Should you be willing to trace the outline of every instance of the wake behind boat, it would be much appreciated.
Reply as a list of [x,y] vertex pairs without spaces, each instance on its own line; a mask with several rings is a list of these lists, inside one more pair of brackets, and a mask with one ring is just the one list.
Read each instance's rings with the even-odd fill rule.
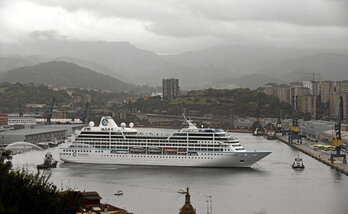
[[134,124],[130,123],[128,129],[123,122],[120,128],[110,116],[103,116],[100,121],[100,125],[95,127],[92,121],[85,127],[71,140],[60,146],[59,151],[60,159],[65,162],[82,163],[116,164],[127,165],[145,165],[168,166],[212,167],[249,167],[272,152],[266,151],[246,151],[237,138],[235,138],[221,129],[202,128],[198,128],[189,120],[184,117],[188,126],[167,136],[156,133],[150,134],[145,134],[139,133],[133,128]]

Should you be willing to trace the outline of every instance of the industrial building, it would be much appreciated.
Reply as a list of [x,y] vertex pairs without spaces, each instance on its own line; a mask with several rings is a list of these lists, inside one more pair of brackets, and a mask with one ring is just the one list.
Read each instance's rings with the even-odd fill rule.
[[8,115],[6,114],[0,113],[0,126],[7,126],[8,124]]
[[0,145],[6,145],[10,144],[14,142],[27,142],[31,143],[36,144],[40,142],[45,142],[55,140],[59,140],[71,135],[76,129],[80,130],[83,125],[47,125],[45,126],[36,126],[33,128],[21,129],[4,131],[0,132]]
[[[234,128],[239,129],[250,129],[255,121],[255,118],[251,117],[246,117],[248,118],[237,118],[233,119],[233,124]],[[277,122],[277,118],[262,118],[260,121],[261,126],[263,127],[268,124],[270,123],[275,125]],[[283,119],[281,120],[283,129],[289,129],[291,123],[291,119]]]
[[9,116],[8,119],[8,125],[20,125],[27,126],[36,125],[36,118],[32,117],[16,116]]
[[60,139],[65,137],[66,135],[66,130],[64,129],[47,129],[36,128],[32,129],[22,129],[7,131],[0,132],[0,144],[4,144],[6,145],[10,144],[14,142],[29,142],[35,144],[42,142],[50,141],[53,139]]
[[[301,130],[301,134],[304,135],[311,140],[319,141],[323,141],[329,143],[331,142],[335,135],[334,126],[335,126],[335,122],[320,120],[313,120],[309,121],[300,121],[299,123]],[[348,131],[348,124],[342,124],[342,139],[346,142],[348,142],[348,135],[347,137]]]

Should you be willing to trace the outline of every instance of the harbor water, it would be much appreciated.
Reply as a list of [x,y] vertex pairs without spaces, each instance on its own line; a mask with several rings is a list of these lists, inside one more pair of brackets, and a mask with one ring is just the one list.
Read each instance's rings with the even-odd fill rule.
[[[196,209],[198,214],[207,214],[207,196],[211,196],[213,213],[226,214],[242,213],[247,214],[284,214],[317,213],[348,214],[348,177],[277,140],[269,141],[262,137],[258,137],[243,133],[231,133],[239,138],[242,145],[248,150],[262,150],[273,151],[270,155],[258,162],[250,168],[199,168],[139,166],[129,166],[86,164],[59,163],[57,168],[43,171],[51,174],[50,180],[60,188],[77,188],[82,191],[96,191],[101,195],[103,203],[109,203],[127,210],[136,214],[176,214],[184,203],[184,195],[176,193],[179,189],[189,187],[191,196],[191,203]],[[13,159],[13,165],[17,168],[26,168],[30,171],[36,172],[36,165],[42,163],[46,151],[32,151],[15,155]],[[294,170],[291,166],[294,159],[299,156],[302,158],[306,168],[301,171]],[[51,149],[54,159],[58,159],[58,152],[56,147]],[[122,190],[124,195],[115,197],[116,190]],[[172,130],[155,130],[164,133]],[[140,131],[150,131],[144,129]]]

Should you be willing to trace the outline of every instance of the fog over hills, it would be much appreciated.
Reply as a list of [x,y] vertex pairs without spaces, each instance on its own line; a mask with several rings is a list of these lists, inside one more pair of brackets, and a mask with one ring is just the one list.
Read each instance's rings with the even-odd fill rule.
[[20,44],[5,44],[1,46],[8,56],[13,55],[6,61],[4,56],[0,60],[6,63],[1,63],[1,72],[27,65],[34,65],[41,62],[47,62],[51,60],[57,60],[70,62],[113,77],[128,83],[153,86],[160,86],[163,78],[179,78],[181,89],[195,89],[212,87],[219,88],[248,87],[256,88],[270,82],[284,83],[312,78],[306,73],[314,72],[320,74],[322,80],[339,79],[348,79],[347,65],[348,59],[348,51],[336,52],[332,50],[320,50],[280,48],[258,45],[219,45],[200,50],[187,52],[175,55],[159,55],[153,52],[138,48],[127,42],[92,42],[60,40],[49,38],[44,40],[32,39]]
[[115,71],[112,70],[107,67],[94,62],[87,61],[71,57],[62,57],[50,58],[39,55],[19,56],[21,55],[11,55],[13,56],[1,57],[0,56],[0,61],[1,65],[0,69],[0,73],[22,67],[23,66],[31,65],[35,65],[41,63],[52,61],[59,61],[70,62],[78,65],[84,67],[88,68],[99,73],[105,74],[113,77],[120,80],[131,84],[132,82],[127,78],[120,74]]
[[262,69],[266,68],[297,56],[304,56],[314,52],[309,50],[290,49],[278,48],[269,46],[243,45],[240,44],[236,45],[226,44],[224,45],[217,45],[205,49],[187,52],[180,54],[163,56],[161,57],[168,61],[177,64],[189,66],[204,66],[212,64],[221,67],[232,69],[236,72],[247,73],[259,72]]
[[18,82],[23,83],[31,83],[29,82],[37,83],[46,84],[51,84],[55,86],[76,88],[95,89],[102,89],[109,90],[113,92],[121,92],[129,90],[133,87],[119,80],[109,76],[95,72],[87,68],[82,67],[75,64],[59,61],[49,61],[51,62],[40,63],[36,65],[32,66],[26,66],[22,67],[12,70],[6,72],[0,75],[0,82],[9,82],[14,83]]
[[260,72],[273,77],[286,80],[287,82],[296,81],[300,81],[304,79],[309,80],[313,79],[312,73],[315,73],[314,80],[339,80],[348,79],[348,52],[346,53],[321,53],[289,60],[288,60],[266,69]]
[[33,64],[25,60],[14,57],[0,57],[0,74],[5,72],[9,70],[15,69],[20,67],[25,66],[33,65]]
[[30,40],[21,44],[9,44],[3,45],[5,53],[16,55],[40,55],[51,58],[65,57],[71,57],[86,61],[94,62],[102,65],[110,69],[116,73],[123,75],[134,83],[154,85],[157,81],[152,80],[159,76],[158,81],[161,80],[160,75],[161,77],[164,70],[169,70],[167,63],[160,58],[157,54],[149,51],[139,49],[127,42],[93,42],[73,41],[48,39],[46,40]]

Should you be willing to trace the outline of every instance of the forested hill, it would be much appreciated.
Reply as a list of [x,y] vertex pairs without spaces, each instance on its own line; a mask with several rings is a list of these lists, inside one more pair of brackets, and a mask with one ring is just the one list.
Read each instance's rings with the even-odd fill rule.
[[25,107],[28,104],[45,104],[46,106],[42,109],[35,109],[42,113],[51,105],[53,97],[56,99],[57,107],[60,111],[73,111],[84,109],[87,99],[90,104],[90,109],[94,109],[105,108],[107,101],[118,99],[124,100],[128,97],[127,93],[105,93],[101,91],[91,90],[70,89],[66,90],[53,90],[47,86],[30,83],[31,84],[24,84],[18,83],[14,84],[6,83],[2,83],[0,86],[0,112],[7,113],[18,113],[21,107],[24,113],[33,113]]
[[21,104],[24,109],[26,104],[36,103],[41,104],[46,104],[48,107],[52,101],[52,98],[55,97],[57,101],[61,104],[68,104],[72,102],[71,97],[64,91],[54,91],[43,85],[38,85],[30,84],[24,85],[19,83],[13,84],[4,83],[0,85],[0,112],[9,113],[18,113]]
[[209,115],[216,118],[229,118],[233,116],[242,117],[250,116],[255,117],[259,116],[258,113],[258,103],[260,103],[261,117],[277,117],[280,109],[283,116],[287,117],[291,116],[291,105],[287,103],[282,102],[276,97],[257,92],[258,91],[247,89],[206,89],[204,90],[190,91],[184,97],[172,100],[167,100],[161,101],[160,98],[144,99],[140,99],[136,102],[130,104],[129,109],[134,108],[139,110],[144,113],[148,113],[165,112],[170,115],[179,115],[186,110],[190,117],[190,112],[194,112],[195,116],[200,116]]
[[24,83],[35,83],[48,85],[49,84],[59,87],[71,87],[75,88],[96,89],[101,89],[108,90],[114,92],[120,92],[132,89],[132,86],[117,79],[106,75],[95,72],[87,68],[79,66],[73,63],[69,63],[62,61],[51,61],[46,63],[42,63],[32,66],[26,66],[11,70],[5,73],[0,76],[0,81],[3,82],[17,83],[15,82]]

